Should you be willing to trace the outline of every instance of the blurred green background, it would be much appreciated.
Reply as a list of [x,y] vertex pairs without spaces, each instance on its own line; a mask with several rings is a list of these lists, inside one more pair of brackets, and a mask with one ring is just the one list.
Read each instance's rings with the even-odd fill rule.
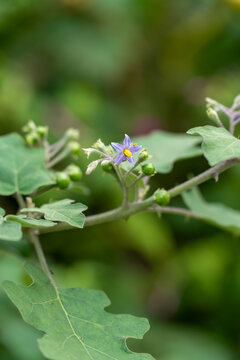
[[[40,0],[0,0],[0,134],[21,130],[22,126],[30,119],[50,127],[52,140],[60,137],[69,126],[81,129],[81,146],[88,147],[100,136],[104,142],[122,141],[125,132],[133,136],[146,134],[155,129],[183,132],[192,127],[209,123],[205,114],[204,100],[207,95],[228,106],[240,90],[240,0]],[[240,239],[198,221],[185,221],[175,216],[164,216],[162,220],[151,214],[140,214],[129,219],[82,230],[42,236],[42,243],[58,282],[62,287],[80,286],[105,290],[112,302],[109,311],[149,317],[152,328],[142,341],[127,341],[132,350],[149,352],[159,360],[235,360],[240,358]],[[4,293],[0,289],[0,360],[42,360],[35,341],[41,335],[25,324]],[[77,192],[68,195],[89,206],[88,215],[104,211],[119,205],[121,197],[118,187],[111,176],[105,175],[99,170],[83,180],[84,187]],[[222,174],[217,185],[212,181],[202,186],[203,195],[209,200],[221,202],[240,210],[239,183],[240,167]],[[34,255],[24,239],[16,246],[0,242],[0,280],[9,279],[20,281],[25,277],[19,257],[30,259]],[[159,175],[152,180],[153,189],[160,185],[168,188],[185,179],[189,173],[198,173],[207,167],[205,159],[178,162],[170,175]],[[1,198],[1,205],[11,211],[16,207],[15,201]],[[79,163],[85,171],[86,163],[83,155]],[[10,249],[14,255],[8,255]]]

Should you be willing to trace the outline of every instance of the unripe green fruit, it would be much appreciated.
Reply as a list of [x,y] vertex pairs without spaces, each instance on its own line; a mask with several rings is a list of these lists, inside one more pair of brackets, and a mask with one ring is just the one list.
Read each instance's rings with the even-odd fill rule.
[[45,126],[38,126],[36,130],[38,135],[42,136],[42,137],[46,135],[48,128]]
[[155,166],[151,163],[146,163],[148,164],[143,164],[142,167],[142,173],[147,176],[150,176],[154,174],[155,172]]
[[77,155],[79,154],[80,150],[80,146],[78,142],[74,141],[70,141],[68,144],[68,146],[70,149],[72,153],[72,154]]
[[73,182],[79,181],[80,180],[82,176],[82,172],[80,168],[81,167],[79,167],[75,165],[69,165],[67,168],[67,173],[70,178]]
[[68,129],[66,133],[67,139],[72,140],[78,140],[79,138],[79,131],[75,129],[71,128],[69,129]]
[[64,172],[60,172],[56,174],[56,183],[60,189],[65,189],[69,186],[70,182],[70,179],[68,175]]
[[101,166],[103,170],[103,171],[107,172],[111,172],[113,170],[113,166],[111,162],[107,160],[105,160],[101,162]]
[[139,159],[141,162],[146,161],[149,157],[149,155],[147,151],[145,150],[143,150],[139,155]]
[[170,196],[168,192],[164,189],[159,189],[155,192],[154,197],[155,201],[158,205],[162,206],[166,206],[170,201]]
[[37,133],[33,132],[30,133],[25,136],[25,140],[28,146],[32,146],[37,144],[39,140],[39,137]]

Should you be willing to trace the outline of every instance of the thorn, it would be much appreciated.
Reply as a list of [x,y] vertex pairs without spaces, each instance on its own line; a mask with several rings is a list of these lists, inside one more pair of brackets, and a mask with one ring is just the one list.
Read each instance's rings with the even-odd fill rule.
[[213,174],[213,178],[215,179],[215,182],[218,182],[219,178],[219,176],[218,172],[217,172]]

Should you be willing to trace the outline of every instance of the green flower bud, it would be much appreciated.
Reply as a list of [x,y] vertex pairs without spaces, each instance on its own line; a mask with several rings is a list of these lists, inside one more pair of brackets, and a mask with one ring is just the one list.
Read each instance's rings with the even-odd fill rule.
[[79,167],[75,165],[69,165],[67,168],[67,173],[70,178],[73,182],[79,181],[80,180],[82,176],[82,172],[80,168],[81,167]]
[[64,172],[60,172],[56,174],[56,183],[60,189],[64,189],[68,188],[68,187],[70,183],[70,179],[68,175]]
[[36,130],[37,134],[41,136],[42,137],[46,135],[47,134],[48,128],[45,126],[38,126]]
[[107,160],[103,160],[101,163],[101,168],[102,166],[103,171],[107,172],[111,172],[113,170],[113,166],[111,161]]
[[154,199],[157,204],[161,206],[166,206],[170,201],[170,197],[169,192],[164,189],[158,189],[155,193],[154,195]]
[[28,146],[33,146],[37,144],[39,140],[39,136],[36,132],[32,132],[30,133],[25,136],[25,140]]
[[143,150],[139,155],[139,161],[141,161],[142,162],[147,160],[148,158],[149,160],[149,155],[147,151],[145,150]]
[[68,144],[69,149],[71,150],[72,154],[77,155],[79,154],[80,150],[80,144],[78,142],[74,141],[70,141]]
[[155,171],[155,166],[151,163],[146,163],[148,164],[143,164],[142,167],[142,173],[147,176],[149,176],[154,175]]
[[71,128],[67,130],[66,135],[67,139],[72,140],[78,140],[80,135],[78,130]]

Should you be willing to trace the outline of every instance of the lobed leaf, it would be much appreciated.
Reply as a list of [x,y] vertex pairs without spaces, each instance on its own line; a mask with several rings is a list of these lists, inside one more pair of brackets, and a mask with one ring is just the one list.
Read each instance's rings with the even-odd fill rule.
[[200,140],[196,138],[192,138],[184,134],[180,134],[170,133],[162,131],[156,131],[148,135],[135,138],[134,141],[138,144],[143,146],[148,152],[152,156],[150,161],[154,164],[157,172],[162,173],[167,173],[171,171],[175,162],[181,160],[198,156],[200,156],[202,153],[201,149],[197,146],[200,142]]
[[63,200],[59,201],[48,204],[46,204],[39,208],[25,208],[20,211],[26,213],[39,213],[43,215],[46,220],[54,221],[65,222],[69,224],[74,227],[83,228],[85,217],[85,215],[81,213],[86,210],[87,206],[83,204],[79,203],[72,203],[75,201],[68,199]]
[[129,315],[117,315],[106,312],[104,308],[110,305],[110,301],[102,291],[78,288],[68,289],[60,289],[53,285],[43,271],[27,263],[26,269],[34,281],[32,285],[28,287],[16,284],[10,281],[4,281],[3,287],[9,297],[19,310],[25,321],[46,334],[39,340],[40,349],[46,357],[55,360],[74,360],[78,359],[85,360],[104,360],[108,359],[119,360],[129,359],[134,360],[153,360],[152,356],[148,354],[139,354],[131,352],[126,345],[126,339],[129,337],[140,339],[149,328],[149,324],[147,319],[134,317]]
[[209,203],[205,201],[200,192],[198,188],[194,188],[190,190],[183,193],[182,196],[183,199],[188,208],[198,215],[199,215],[199,218],[212,224],[223,229],[236,234],[240,234],[240,211],[235,210],[222,204],[218,203]]
[[24,195],[30,194],[39,187],[53,184],[53,180],[51,178],[51,172],[46,169],[44,165],[44,150],[39,148],[30,148],[26,146],[22,137],[15,133],[14,133],[0,137],[0,195],[11,195],[17,192]]
[[19,223],[20,224],[24,227],[39,227],[37,228],[51,227],[57,225],[54,222],[43,219],[37,219],[29,217],[25,215],[7,215],[6,218],[8,220]]
[[196,127],[191,129],[186,133],[193,135],[199,135],[203,138],[202,148],[204,155],[208,161],[211,167],[225,160],[233,158],[240,157],[240,140],[235,137],[228,131],[222,127],[218,127],[207,125],[208,126]]

